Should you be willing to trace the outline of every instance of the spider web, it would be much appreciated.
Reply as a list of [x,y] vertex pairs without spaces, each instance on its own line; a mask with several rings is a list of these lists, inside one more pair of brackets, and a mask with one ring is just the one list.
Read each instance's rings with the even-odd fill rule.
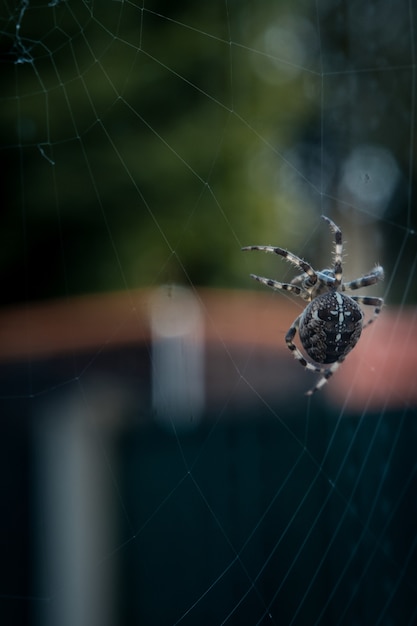
[[[414,209],[416,73],[414,8],[411,0],[372,2],[290,2],[217,0],[200,5],[192,2],[21,2],[1,4],[2,96],[2,306],[0,326],[2,458],[2,551],[0,585],[2,623],[65,624],[210,624],[414,624],[417,618],[415,489],[417,293],[416,213]],[[333,240],[321,214],[329,215],[343,230],[345,280],[357,279],[381,262],[386,281],[359,293],[385,297],[386,307],[326,387],[310,399],[304,395],[316,379],[297,364],[285,348],[284,335],[305,303],[250,282],[250,273],[290,282],[295,269],[268,254],[239,252],[242,246],[267,244],[285,247],[320,269],[331,266]]]

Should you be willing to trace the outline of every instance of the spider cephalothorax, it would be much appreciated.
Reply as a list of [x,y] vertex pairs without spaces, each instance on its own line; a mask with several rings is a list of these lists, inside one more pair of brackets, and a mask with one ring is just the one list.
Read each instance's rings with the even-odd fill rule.
[[[309,391],[309,396],[322,387],[338,368],[349,352],[353,349],[360,337],[363,328],[373,322],[378,315],[383,304],[383,298],[360,296],[349,296],[342,292],[372,285],[382,279],[384,275],[383,268],[379,265],[366,275],[349,282],[342,282],[342,232],[329,218],[322,216],[329,225],[335,235],[334,269],[314,270],[310,264],[288,251],[278,247],[266,246],[247,246],[241,250],[259,250],[277,254],[285,258],[303,272],[289,283],[284,283],[251,274],[252,278],[276,290],[285,290],[301,297],[309,303],[301,314],[293,323],[285,337],[287,346],[302,366],[311,371],[322,374],[314,388]],[[364,316],[359,304],[374,306],[374,315],[364,326],[363,321]],[[307,360],[293,342],[297,329],[299,330],[300,340],[305,351],[314,363]]]

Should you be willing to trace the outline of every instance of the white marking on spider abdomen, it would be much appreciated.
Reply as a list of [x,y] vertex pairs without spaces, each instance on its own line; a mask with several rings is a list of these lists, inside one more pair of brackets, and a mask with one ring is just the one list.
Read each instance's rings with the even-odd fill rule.
[[344,310],[344,303],[342,295],[338,292],[335,292],[335,296],[338,304],[338,308],[335,312],[336,316],[338,312],[338,322],[337,327],[339,332],[336,334],[335,338],[335,342],[338,343],[341,339],[341,331],[343,326],[345,313]]
[[[335,337],[336,342],[340,341],[341,337],[341,332],[345,319],[345,315],[349,315],[352,314],[348,311],[345,311],[343,296],[338,292],[334,292],[334,295],[337,301],[337,309],[329,309],[329,314],[333,317],[338,318],[338,322],[335,323],[336,330],[338,331]],[[312,314],[312,318],[318,321],[322,321],[319,315],[319,309],[315,309]]]

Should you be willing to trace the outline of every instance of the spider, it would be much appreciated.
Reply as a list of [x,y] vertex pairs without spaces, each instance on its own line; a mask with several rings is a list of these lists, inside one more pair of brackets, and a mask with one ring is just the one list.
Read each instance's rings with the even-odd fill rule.
[[[344,293],[347,289],[354,290],[372,285],[383,279],[384,275],[383,269],[379,264],[367,274],[349,282],[342,282],[342,259],[343,247],[341,230],[332,220],[323,215],[322,219],[327,222],[334,235],[335,245],[333,269],[314,270],[310,264],[289,251],[274,246],[249,246],[242,248],[243,251],[258,250],[282,256],[302,272],[289,283],[285,283],[251,274],[252,278],[277,291],[284,290],[299,296],[309,303],[295,320],[285,336],[286,345],[301,365],[308,370],[321,375],[315,386],[306,395],[311,395],[324,386],[359,340],[363,328],[367,327],[378,317],[384,302],[381,297],[349,296]],[[364,324],[364,315],[359,304],[374,307],[373,316]],[[298,328],[301,343],[306,353],[312,361],[307,360],[293,342]]]

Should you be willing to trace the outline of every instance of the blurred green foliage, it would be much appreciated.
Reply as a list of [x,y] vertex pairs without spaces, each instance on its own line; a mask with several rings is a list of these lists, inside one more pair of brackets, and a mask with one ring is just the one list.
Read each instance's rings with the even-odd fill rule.
[[[180,2],[21,2],[1,16],[2,92],[2,164],[3,174],[0,257],[4,284],[3,302],[175,282],[223,286],[249,286],[246,258],[243,263],[239,246],[254,243],[274,243],[290,247],[308,243],[321,213],[334,203],[337,158],[346,156],[343,109],[326,108],[331,89],[324,94],[322,65],[326,59],[327,71],[345,55],[346,41],[330,41],[316,29],[318,18],[328,25],[332,18],[330,10],[318,16],[315,2],[291,2],[219,0],[202,4],[188,0]],[[348,93],[345,85],[339,88],[339,100]],[[326,153],[333,162],[325,166]],[[304,159],[303,146],[309,148]]]
[[[283,91],[278,86],[264,84],[253,65],[251,48],[270,20],[286,8],[284,3],[277,12],[274,3],[263,3],[264,13],[253,19],[249,3],[231,3],[228,17],[224,1],[200,4],[190,1],[173,4],[152,2],[147,8],[119,2],[38,4],[36,9],[31,2],[21,16],[19,46],[14,28],[20,16],[18,9],[9,23],[8,37],[3,37],[4,78],[2,128],[7,148],[1,153],[10,177],[6,177],[1,254],[3,272],[8,276],[9,292],[2,297],[16,299],[147,285],[170,281],[225,285],[247,281],[238,252],[240,245],[262,237],[271,226],[278,231],[279,215],[272,219],[266,210],[276,192],[274,176],[262,176],[262,186],[249,173],[251,160],[271,151],[297,130],[308,112],[306,102],[300,101],[297,79]],[[230,37],[236,42],[245,41],[247,46],[230,45]]]

